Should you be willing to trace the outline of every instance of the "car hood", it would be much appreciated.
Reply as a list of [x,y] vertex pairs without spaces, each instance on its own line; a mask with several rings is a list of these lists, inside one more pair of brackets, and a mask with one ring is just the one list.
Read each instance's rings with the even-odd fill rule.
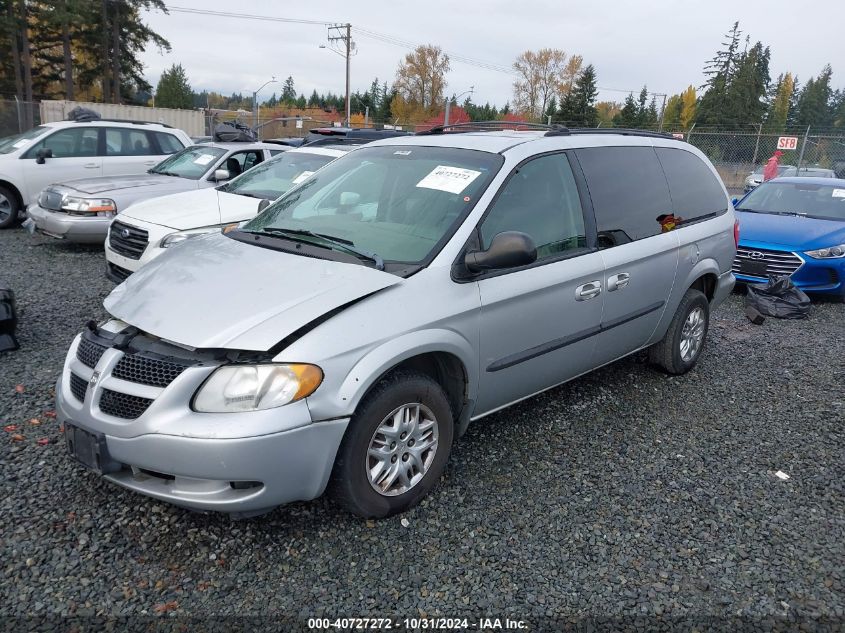
[[802,217],[743,212],[736,209],[736,215],[740,225],[740,242],[769,243],[788,247],[794,250],[808,250],[845,243],[845,222]]
[[106,298],[104,305],[111,315],[144,331],[170,341],[195,348],[223,348],[266,351],[297,330],[332,310],[382,289],[403,282],[402,278],[358,264],[330,261],[280,252],[236,241],[221,234],[212,234],[189,240],[170,249],[132,275]]
[[142,201],[127,208],[122,215],[153,224],[157,224],[178,230],[186,230],[248,219],[256,215],[260,199],[222,192],[214,188],[207,188],[179,193]]
[[61,183],[62,185],[76,190],[84,194],[103,194],[107,192],[118,192],[125,189],[132,189],[141,187],[168,192],[173,191],[183,191],[189,189],[196,189],[197,181],[191,179],[146,173],[142,174],[111,176],[73,180]]

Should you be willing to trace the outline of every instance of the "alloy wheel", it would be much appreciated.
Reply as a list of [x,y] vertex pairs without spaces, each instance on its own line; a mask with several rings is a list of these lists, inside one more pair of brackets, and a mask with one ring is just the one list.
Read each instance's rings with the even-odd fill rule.
[[680,342],[680,351],[681,359],[685,362],[689,362],[695,358],[702,345],[705,331],[706,319],[703,308],[699,307],[695,307],[687,316],[684,322],[681,333]]

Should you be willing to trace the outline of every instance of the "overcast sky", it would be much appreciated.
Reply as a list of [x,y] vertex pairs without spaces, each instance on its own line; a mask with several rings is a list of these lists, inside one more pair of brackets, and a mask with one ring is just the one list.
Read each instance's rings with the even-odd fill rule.
[[[407,49],[354,32],[358,27],[413,43],[434,43],[449,53],[508,68],[522,50],[552,47],[579,54],[596,68],[601,99],[623,100],[626,94],[609,89],[638,90],[645,83],[652,92],[678,93],[690,84],[703,84],[702,64],[713,56],[736,19],[745,33],[771,47],[771,78],[790,70],[803,82],[831,62],[835,87],[845,87],[845,1],[823,0],[812,5],[809,17],[803,17],[805,3],[782,0],[751,1],[723,0],[605,0],[601,2],[533,0],[425,1],[324,0],[312,3],[271,0],[178,0],[169,6],[277,17],[351,23],[358,52],[352,59],[352,90],[366,90],[374,77],[392,82],[398,64]],[[318,45],[326,43],[326,26],[184,14],[174,10],[169,14],[147,13],[148,24],[172,43],[172,52],[163,54],[153,48],[142,55],[149,82],[155,86],[162,71],[174,63],[182,63],[195,90],[250,93],[274,75],[280,81],[292,75],[298,92],[344,92],[344,59]],[[512,98],[512,75],[454,61],[448,79],[448,94],[461,93],[474,86],[474,102],[501,105]],[[270,84],[258,95],[263,101],[282,86]]]

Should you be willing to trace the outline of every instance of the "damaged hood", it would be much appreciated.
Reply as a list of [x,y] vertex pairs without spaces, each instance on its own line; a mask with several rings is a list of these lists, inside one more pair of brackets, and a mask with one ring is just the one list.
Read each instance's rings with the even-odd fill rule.
[[403,278],[358,264],[331,261],[290,254],[239,242],[219,233],[189,240],[170,249],[132,275],[106,298],[104,305],[111,315],[152,335],[195,348],[226,348],[243,350],[266,351],[287,336],[333,309],[382,289],[402,282]]
[[85,179],[73,180],[62,183],[66,188],[73,189],[80,193],[89,195],[94,194],[102,195],[108,192],[119,193],[125,189],[148,188],[152,194],[153,191],[166,193],[197,188],[197,180],[169,176],[147,173],[142,174],[111,176],[107,176]]
[[740,241],[744,243],[752,242],[777,244],[801,251],[810,250],[845,243],[845,222],[834,220],[819,219],[799,216],[783,216],[771,214],[744,212],[740,209],[736,209],[736,215],[740,223]]

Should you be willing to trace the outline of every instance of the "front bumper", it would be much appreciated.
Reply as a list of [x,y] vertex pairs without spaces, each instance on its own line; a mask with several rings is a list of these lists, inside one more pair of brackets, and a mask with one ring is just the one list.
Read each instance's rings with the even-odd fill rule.
[[36,203],[30,205],[27,209],[27,216],[33,220],[38,231],[46,235],[59,239],[65,239],[71,242],[89,244],[103,244],[112,218],[104,217],[92,217],[72,215],[46,209]]
[[[305,400],[272,410],[233,414],[205,414],[191,411],[190,401],[198,387],[215,367],[190,367],[163,389],[122,380],[112,375],[112,371],[125,353],[113,348],[107,349],[92,369],[81,362],[76,353],[79,342],[78,336],[70,348],[62,375],[56,385],[56,411],[60,421],[103,436],[111,460],[119,465],[103,477],[136,492],[194,510],[224,512],[243,515],[259,513],[288,502],[313,499],[321,495],[327,484],[338,448],[348,423],[348,418],[313,423]],[[107,414],[99,406],[104,390],[117,391],[152,400],[152,404],[137,418],[129,420]],[[70,386],[71,372],[87,383],[81,402]]]
[[[845,259],[815,259],[799,251],[784,249],[775,249],[772,245],[754,242],[749,244],[740,244],[740,248],[756,248],[776,250],[792,254],[803,262],[789,277],[795,286],[808,293],[837,296],[845,296]],[[768,278],[739,273],[735,273],[737,281],[743,283],[766,283]]]

